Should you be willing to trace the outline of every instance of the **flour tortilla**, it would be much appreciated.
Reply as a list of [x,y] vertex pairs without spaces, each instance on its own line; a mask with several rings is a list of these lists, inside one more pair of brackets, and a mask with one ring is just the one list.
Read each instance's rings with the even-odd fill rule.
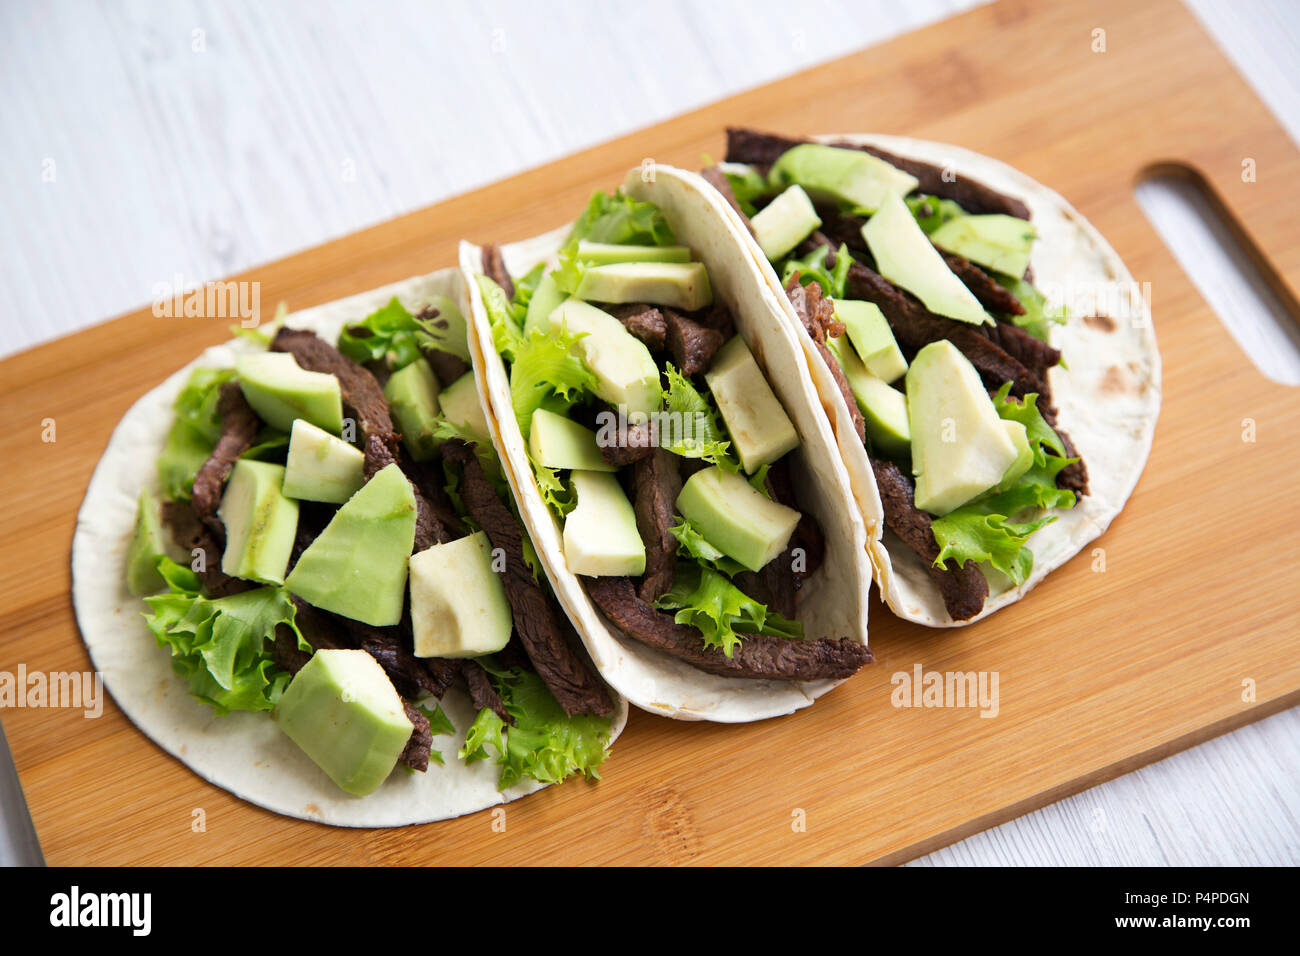
[[[791,330],[775,318],[779,308],[774,296],[753,280],[753,268],[743,245],[736,241],[717,195],[695,174],[663,165],[634,169],[624,186],[633,197],[656,204],[677,236],[707,266],[714,294],[731,309],[735,322],[798,430],[802,446],[792,453],[796,486],[803,506],[817,518],[826,540],[826,558],[821,568],[804,583],[799,614],[809,637],[837,636],[867,643],[867,592],[871,569],[866,559],[866,527],[857,511],[844,505],[851,500],[849,480],[824,417],[819,413],[805,358]],[[634,704],[649,711],[678,719],[745,722],[786,714],[808,705],[841,681],[802,682],[729,678],[708,674],[624,635],[600,613],[564,562],[560,524],[546,506],[534,479],[524,439],[512,410],[506,369],[493,345],[490,326],[474,275],[482,272],[481,248],[462,242],[461,257],[472,313],[471,351],[481,390],[491,397],[490,425],[521,511],[555,591],[576,626],[603,678]],[[566,226],[536,238],[502,247],[504,262],[511,275],[523,275],[541,261],[552,263],[571,226]]]
[[[769,302],[776,296],[781,320],[798,335],[851,477],[853,491],[868,527],[870,558],[883,599],[898,616],[930,626],[948,627],[973,623],[1018,600],[1105,530],[1133,491],[1149,454],[1161,401],[1161,362],[1148,302],[1133,293],[1134,279],[1112,247],[1063,197],[1002,162],[955,146],[897,136],[835,133],[812,138],[824,142],[876,146],[894,154],[932,163],[1026,202],[1038,234],[1030,259],[1034,282],[1055,307],[1065,300],[1071,309],[1067,325],[1051,325],[1050,344],[1060,350],[1068,366],[1049,370],[1050,395],[1059,412],[1058,425],[1073,441],[1088,470],[1090,493],[1028,540],[1035,559],[1032,574],[1018,587],[996,572],[990,573],[990,594],[981,613],[966,621],[953,621],[922,560],[885,526],[882,503],[863,443],[857,438],[846,401],[784,293],[778,276],[734,210],[724,209],[736,239],[749,250],[755,266],[754,299]],[[1084,320],[1089,316],[1112,317],[1116,302],[1127,311],[1112,322]]]
[[[245,800],[286,816],[346,827],[389,827],[447,819],[511,801],[543,788],[529,780],[501,792],[496,789],[499,767],[490,759],[467,764],[456,755],[476,714],[467,694],[460,687],[449,690],[440,703],[458,732],[433,738],[433,748],[443,754],[444,767],[432,762],[425,774],[397,768],[378,790],[362,798],[345,793],[277,727],[267,713],[236,712],[220,717],[189,693],[185,681],[172,670],[168,649],[159,647],[140,614],[149,611],[143,600],[130,594],[125,585],[125,555],[132,533],[138,494],[146,487],[158,494],[157,462],[173,419],[172,403],[195,367],[232,367],[238,354],[257,350],[257,345],[239,339],[208,349],[134,404],[117,426],[91,480],[77,520],[72,549],[73,601],[79,627],[96,669],[121,710],[144,733],[203,778]],[[459,270],[446,269],[290,315],[288,326],[311,329],[332,343],[345,323],[359,321],[396,296],[412,311],[436,294],[464,303]],[[628,712],[626,702],[616,696],[611,741],[622,731]]]

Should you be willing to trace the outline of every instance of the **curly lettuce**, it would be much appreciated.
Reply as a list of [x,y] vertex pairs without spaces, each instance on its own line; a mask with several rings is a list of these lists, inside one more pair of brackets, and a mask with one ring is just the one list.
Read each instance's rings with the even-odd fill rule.
[[695,387],[693,383],[670,363],[665,364],[664,375],[669,385],[663,391],[664,414],[658,417],[658,445],[681,457],[702,459],[732,472],[739,470],[739,462],[730,455],[730,441],[720,414],[711,401]]
[[674,617],[675,623],[693,626],[701,632],[705,647],[721,649],[726,657],[731,658],[745,634],[764,634],[792,638],[803,638],[802,624],[785,619],[740,590],[723,574],[708,567],[679,562],[673,587],[655,602],[654,607],[661,609],[676,610]]
[[491,657],[479,659],[514,722],[511,727],[489,708],[482,709],[469,729],[459,756],[468,762],[494,758],[499,768],[498,789],[504,790],[527,778],[546,784],[557,783],[573,775],[582,774],[591,779],[599,779],[598,768],[605,759],[610,736],[611,718],[586,715],[568,716],[537,674],[517,668],[500,669]]
[[188,681],[190,692],[222,715],[235,710],[263,711],[273,709],[290,680],[290,675],[275,664],[269,649],[281,624],[296,634],[298,648],[308,653],[312,650],[295,623],[296,610],[286,589],[270,585],[214,599],[203,596],[197,574],[162,555],[155,562],[169,592],[145,598],[152,612],[143,616],[159,645],[171,649],[173,668]]
[[639,201],[627,195],[620,190],[612,194],[601,191],[594,193],[567,239],[565,244],[581,239],[601,243],[663,246],[676,244],[676,238],[666,219],[657,207],[650,203]]

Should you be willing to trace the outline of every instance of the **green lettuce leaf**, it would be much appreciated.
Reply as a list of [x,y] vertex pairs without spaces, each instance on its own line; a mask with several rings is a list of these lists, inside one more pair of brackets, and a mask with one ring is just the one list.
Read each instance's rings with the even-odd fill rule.
[[340,333],[337,346],[344,355],[359,363],[380,360],[392,354],[392,368],[396,370],[406,366],[421,356],[423,347],[436,348],[437,342],[395,295],[388,303],[369,315],[362,322],[346,325]]
[[720,168],[730,185],[737,203],[748,217],[753,217],[757,211],[755,200],[763,197],[772,192],[772,188],[764,176],[754,166],[739,164],[727,164]]
[[1045,448],[1050,449],[1056,456],[1065,457],[1065,447],[1056,432],[1047,424],[1037,405],[1037,393],[1027,393],[1022,400],[1008,397],[1012,383],[1006,382],[993,397],[994,406],[1000,418],[1019,422],[1025,426],[1029,442],[1035,456],[1035,464],[1045,465]]
[[1035,337],[1043,341],[1048,341],[1050,329],[1053,324],[1063,325],[1067,323],[1069,315],[1068,309],[1063,306],[1056,309],[1048,309],[1047,299],[1031,284],[1023,279],[993,273],[994,279],[1015,296],[1025,309],[1025,315],[1003,315],[1004,319],[1023,329]]
[[844,298],[849,270],[854,261],[849,254],[848,246],[842,243],[836,255],[836,265],[831,271],[826,268],[825,263],[829,250],[827,246],[820,246],[802,258],[792,257],[786,260],[782,272],[782,285],[786,285],[795,272],[800,273],[800,283],[805,286],[815,281],[821,286],[824,293],[833,298]]
[[636,200],[620,191],[613,194],[597,191],[591,198],[586,208],[575,224],[566,242],[582,239],[601,243],[647,245],[675,245],[676,238],[662,213],[652,204]]
[[961,568],[967,561],[986,562],[1010,577],[1017,585],[1023,584],[1032,570],[1033,554],[1025,545],[1030,535],[1042,527],[1056,520],[1056,516],[1050,515],[1024,523],[1012,523],[1004,515],[986,512],[978,506],[966,505],[932,522],[932,529],[941,550],[934,563],[936,567],[943,567],[948,559],[954,559]]
[[192,373],[173,404],[175,417],[158,463],[162,494],[167,500],[187,500],[191,497],[193,482],[197,472],[210,455],[220,435],[221,420],[218,408],[220,386],[235,379],[234,369],[197,368]]
[[661,609],[677,609],[673,619],[678,623],[693,626],[700,630],[706,647],[720,648],[726,657],[732,657],[744,634],[770,634],[786,637],[802,637],[802,626],[769,611],[766,606],[740,591],[725,575],[706,566],[678,563],[673,588],[655,602],[655,607]]
[[682,457],[703,459],[734,473],[739,469],[739,462],[730,456],[730,441],[720,415],[708,397],[701,393],[688,378],[679,372],[671,362],[666,363],[664,373],[669,385],[663,392],[664,409],[668,414],[660,417],[658,440],[659,446]]
[[526,317],[528,306],[544,273],[545,264],[540,262],[524,276],[514,281],[515,293],[511,305],[511,315],[522,326]]
[[269,651],[278,625],[288,626],[297,637],[298,648],[309,653],[312,649],[295,624],[295,608],[287,591],[281,587],[267,586],[215,599],[203,596],[197,574],[163,556],[156,563],[170,590],[145,599],[152,612],[143,616],[159,644],[170,648],[174,669],[188,681],[190,693],[213,706],[219,715],[235,710],[271,710],[288,684],[291,676],[276,666]]
[[[431,736],[434,737],[455,734],[455,727],[442,709],[439,702],[432,711],[425,706],[417,704],[416,708],[429,720]],[[446,765],[441,751],[431,748],[429,753],[430,759],[441,765]]]
[[703,537],[689,520],[683,517],[677,525],[669,529],[679,543],[679,552],[730,576],[745,570],[744,566],[727,556]]
[[468,762],[493,757],[500,768],[498,788],[504,790],[526,778],[543,783],[556,783],[580,772],[590,779],[599,779],[598,767],[605,759],[610,736],[611,718],[582,715],[569,717],[537,674],[519,669],[502,670],[489,658],[479,658],[515,724],[511,727],[487,707],[481,710],[467,733],[466,742],[459,755]]
[[557,470],[540,464],[533,460],[530,453],[529,459],[533,467],[538,487],[546,504],[562,521],[577,505],[576,492],[561,479]]
[[928,195],[906,197],[905,202],[923,231],[928,235],[950,220],[967,215],[966,211],[955,201],[943,199]]

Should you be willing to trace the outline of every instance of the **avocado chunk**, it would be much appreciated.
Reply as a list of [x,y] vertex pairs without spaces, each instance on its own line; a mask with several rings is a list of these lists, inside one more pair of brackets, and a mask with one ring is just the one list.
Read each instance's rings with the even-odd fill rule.
[[324,530],[306,549],[284,582],[289,591],[316,607],[376,626],[392,626],[401,620],[406,587],[408,560],[413,548],[417,506],[410,484],[395,462],[380,470],[338,510]]
[[827,337],[827,344],[844,372],[863,417],[866,431],[874,449],[885,457],[896,460],[905,459],[910,453],[911,440],[906,398],[902,393],[871,373],[862,362],[849,343],[842,337]]
[[1023,278],[1028,265],[1032,245],[1037,236],[1035,227],[1028,221],[1002,214],[960,216],[950,220],[931,233],[933,243],[944,250],[964,257],[982,266],[1018,279]]
[[792,185],[751,218],[751,224],[756,239],[766,258],[774,263],[782,258],[822,224],[810,198],[800,186]]
[[392,374],[383,390],[395,423],[401,433],[404,446],[416,461],[426,461],[433,457],[441,441],[433,435],[439,416],[439,384],[427,361],[419,358]]
[[157,558],[166,553],[160,519],[160,507],[158,501],[148,489],[142,489],[138,499],[135,525],[126,556],[126,580],[128,588],[133,595],[153,594],[167,586],[156,567]]
[[663,246],[602,243],[582,239],[578,241],[577,256],[578,260],[596,265],[632,262],[648,262],[689,263],[691,258],[690,250],[687,246],[675,245]]
[[292,354],[279,352],[260,352],[241,356],[236,360],[236,371],[244,397],[261,419],[273,427],[289,433],[294,419],[302,418],[331,433],[338,434],[342,428],[342,410],[341,391],[337,378],[330,374],[305,370],[300,367]]
[[848,337],[863,364],[873,375],[887,383],[892,383],[906,373],[907,365],[886,318],[878,306],[873,303],[860,300],[836,299],[834,303],[836,318],[845,325]]
[[549,330],[549,317],[554,310],[566,300],[567,295],[558,288],[553,271],[544,274],[528,303],[524,325],[524,334],[529,337],[535,329]]
[[630,333],[617,318],[575,298],[569,298],[551,313],[549,320],[553,331],[566,327],[570,333],[581,335],[578,346],[585,363],[598,380],[595,394],[616,407],[625,405],[628,416],[649,414],[658,409],[662,396],[659,368],[647,347]]
[[912,437],[913,472],[916,476],[915,507],[941,517],[999,483],[1018,456],[1018,450],[973,366],[949,340],[938,340],[919,350],[906,375],[909,426]]
[[324,649],[316,651],[290,682],[277,704],[274,716],[281,729],[343,790],[358,797],[371,793],[385,781],[397,763],[413,731],[400,697],[380,665],[367,651],[356,649]]
[[344,503],[365,483],[363,452],[303,419],[296,419],[292,426],[282,491],[290,498],[331,503]]
[[617,471],[617,467],[603,461],[595,432],[579,423],[545,409],[538,409],[532,416],[530,428],[529,455],[535,463],[550,468],[610,472]]
[[217,512],[226,529],[226,543],[221,565],[222,571],[229,576],[273,584],[282,584],[295,538],[298,518],[298,502],[284,495],[282,488],[286,467],[267,462],[242,459],[235,462]]
[[571,473],[570,479],[577,497],[577,505],[566,518],[563,533],[563,546],[567,566],[573,574],[592,576],[632,576],[644,574],[646,561],[644,544],[637,529],[634,510],[615,476],[609,473],[578,470]]
[[609,303],[647,303],[694,311],[712,303],[713,296],[705,264],[698,262],[679,263],[669,262],[625,262],[590,267],[584,272],[575,294],[579,299]]
[[845,204],[869,213],[876,213],[887,196],[904,196],[917,187],[919,181],[915,177],[864,151],[816,144],[800,144],[780,156],[770,171],[769,180],[777,187],[796,182],[816,199]]
[[677,499],[677,509],[709,543],[751,571],[758,571],[784,551],[800,518],[800,512],[770,499],[754,488],[741,475],[728,472],[716,465],[695,473],[685,483]]
[[468,330],[467,321],[456,305],[450,298],[440,295],[432,295],[425,300],[426,307],[431,305],[439,314],[425,324],[425,329],[435,341],[438,349],[455,355],[466,362],[470,362],[471,358],[468,347]]
[[409,563],[410,601],[415,655],[419,657],[460,658],[480,656],[502,650],[509,641],[513,628],[512,613],[500,574],[493,567],[492,549],[485,532],[479,531],[465,537],[433,546],[411,556]]
[[799,445],[798,433],[741,336],[737,334],[719,350],[705,378],[725,423],[734,447],[746,472],[752,473],[765,464],[773,462]]
[[885,198],[879,210],[866,222],[861,231],[877,264],[878,272],[891,282],[914,294],[934,314],[977,325],[992,321],[973,294],[949,268],[899,197],[891,195]]
[[466,373],[442,390],[438,397],[443,418],[452,424],[478,437],[481,443],[489,439],[490,434],[479,398],[473,372]]

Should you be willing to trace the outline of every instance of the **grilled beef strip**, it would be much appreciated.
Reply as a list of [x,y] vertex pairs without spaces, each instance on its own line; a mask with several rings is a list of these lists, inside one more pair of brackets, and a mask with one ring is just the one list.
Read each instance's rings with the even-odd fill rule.
[[208,595],[215,598],[222,597],[248,590],[258,586],[252,582],[228,576],[221,569],[223,546],[217,539],[209,527],[200,520],[191,501],[163,501],[161,508],[162,521],[168,527],[176,544],[187,552],[202,551],[204,569],[198,573],[204,589]]
[[[796,619],[799,594],[807,577],[816,572],[823,563],[825,555],[825,540],[816,519],[801,507],[796,495],[793,476],[787,456],[770,465],[765,482],[770,498],[800,512],[800,518],[785,550],[761,570],[770,599],[770,603],[779,614],[788,619]],[[802,551],[802,570],[796,570],[795,549]]]
[[513,300],[515,293],[515,289],[509,273],[504,264],[500,248],[493,243],[482,247],[481,260],[483,273],[490,278],[505,291],[507,299]]
[[786,287],[787,295],[798,317],[812,339],[827,368],[831,374],[849,410],[858,440],[866,442],[865,421],[842,367],[831,353],[826,343],[827,334],[837,336],[843,333],[843,324],[834,321],[834,310],[830,300],[822,297],[820,285],[813,283],[806,287],[801,286],[798,273],[792,275]]
[[955,561],[947,562],[944,569],[933,566],[940,550],[931,527],[932,517],[914,506],[914,485],[896,464],[872,457],[871,462],[888,527],[912,550],[922,559],[930,576],[940,591],[947,611],[954,620],[967,620],[980,612],[989,593],[987,580],[975,562],[967,562],[964,567],[957,567]]
[[633,465],[633,479],[635,491],[634,509],[638,531],[646,549],[646,565],[639,589],[639,598],[651,604],[672,588],[678,541],[670,530],[675,524],[675,503],[682,486],[677,455],[658,447],[651,455]]
[[663,314],[659,308],[648,304],[635,303],[624,305],[609,305],[606,310],[620,320],[631,334],[648,347],[652,353],[659,353],[665,349],[668,333],[668,327]]
[[443,445],[443,456],[463,466],[459,493],[473,521],[485,531],[493,548],[502,548],[507,559],[503,582],[512,611],[516,630],[535,669],[568,715],[586,714],[609,715],[614,710],[609,695],[592,668],[567,642],[563,624],[568,620],[557,612],[550,598],[533,576],[523,556],[522,528],[507,506],[500,500],[484,472],[472,445],[456,440]]
[[709,368],[714,356],[725,342],[721,332],[703,325],[672,309],[664,307],[663,312],[667,328],[667,346],[679,370],[688,377],[703,373]]
[[[441,386],[445,387],[451,384],[469,371],[470,365],[455,354],[432,347],[422,347],[421,352],[433,371]],[[449,324],[447,320],[440,317],[439,309],[431,305],[425,305],[415,317],[419,321],[427,322],[441,329],[446,329]]]
[[513,726],[516,720],[509,715],[501,698],[493,686],[485,669],[474,659],[465,659],[460,662],[462,675],[468,688],[472,704],[476,714],[485,707],[490,709],[507,724]]
[[646,460],[655,452],[657,445],[656,429],[652,423],[628,424],[625,442],[610,445],[600,444],[600,455],[606,463],[617,467],[621,467]]
[[409,701],[403,700],[404,712],[413,725],[412,734],[399,758],[399,762],[419,772],[427,771],[430,758],[432,739],[431,726],[427,717]]
[[[1027,220],[1031,217],[1028,208],[1022,201],[1001,193],[974,179],[959,177],[950,182],[946,181],[943,167],[895,155],[878,147],[838,141],[827,145],[864,151],[917,178],[919,192],[953,200],[967,212],[973,214],[1000,213]],[[726,161],[770,167],[784,153],[795,146],[813,140],[789,138],[745,128],[728,127]]]
[[794,639],[748,634],[728,659],[719,649],[705,649],[699,629],[675,623],[672,615],[657,610],[639,598],[631,581],[625,577],[587,577],[582,580],[592,600],[621,631],[638,640],[707,672],[727,677],[793,680],[834,679],[848,677],[873,659],[867,647],[846,638]]
[[[1025,309],[1018,299],[980,267],[964,257],[938,249],[948,268],[958,277],[984,308],[995,315],[1025,315]],[[1018,328],[1012,324],[1011,328]]]
[[222,423],[221,433],[211,454],[198,471],[193,483],[192,500],[195,513],[211,531],[216,541],[225,542],[225,528],[217,513],[226,480],[239,457],[253,445],[260,426],[258,417],[247,403],[237,382],[227,382],[220,387],[218,408]]
[[696,323],[719,332],[722,336],[724,343],[732,337],[735,333],[734,321],[727,306],[719,299],[706,309],[697,311],[692,317]]

